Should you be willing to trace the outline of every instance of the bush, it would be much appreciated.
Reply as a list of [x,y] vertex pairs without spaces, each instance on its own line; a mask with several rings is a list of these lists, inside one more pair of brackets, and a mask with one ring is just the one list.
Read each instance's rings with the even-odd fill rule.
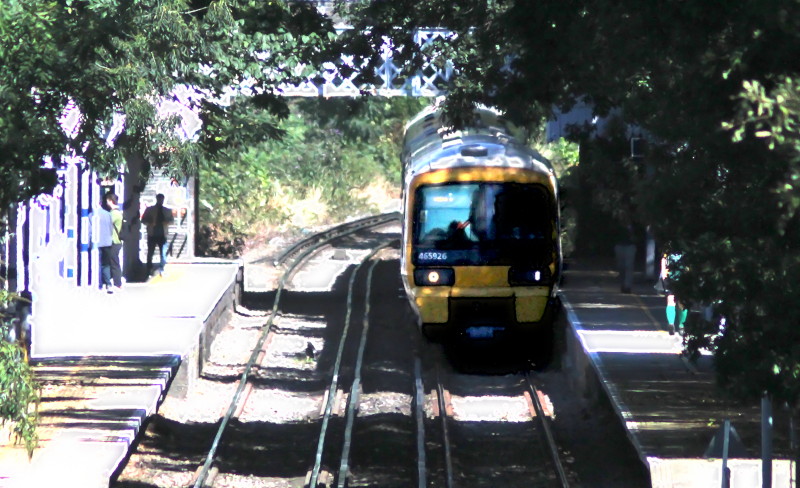
[[15,442],[24,444],[30,457],[38,443],[37,427],[38,423],[38,407],[40,400],[40,389],[33,377],[33,373],[27,361],[27,356],[25,348],[15,340],[15,326],[18,319],[11,311],[13,304],[18,303],[21,298],[17,295],[0,289],[0,423],[5,426],[9,421],[12,426],[12,431],[15,436]]
[[300,100],[292,103],[292,113],[280,126],[285,136],[279,140],[268,140],[253,146],[219,153],[214,159],[200,162],[200,227],[198,249],[200,254],[227,257],[238,256],[246,248],[270,234],[298,231],[336,221],[358,214],[378,211],[374,194],[385,191],[388,198],[399,196],[401,168],[399,158],[402,131],[406,121],[429,102],[423,99],[320,99]]

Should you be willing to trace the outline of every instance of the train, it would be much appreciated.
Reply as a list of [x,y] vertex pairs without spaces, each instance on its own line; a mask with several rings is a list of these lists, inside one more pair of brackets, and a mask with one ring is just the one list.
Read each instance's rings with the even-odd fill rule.
[[402,214],[401,275],[406,294],[423,334],[434,342],[456,337],[479,340],[524,336],[533,340],[532,347],[548,348],[558,304],[557,294],[562,268],[559,195],[556,175],[549,161],[515,137],[519,131],[497,111],[488,107],[476,107],[462,129],[455,130],[447,125],[440,105],[433,104],[406,123],[401,155],[402,171]]

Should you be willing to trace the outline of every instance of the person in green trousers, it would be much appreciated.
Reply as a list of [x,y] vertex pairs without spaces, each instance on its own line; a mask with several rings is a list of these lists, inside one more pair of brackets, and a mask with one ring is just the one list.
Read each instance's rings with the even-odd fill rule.
[[670,334],[677,332],[682,333],[685,322],[688,315],[688,311],[682,303],[676,299],[672,286],[672,282],[677,278],[677,271],[670,271],[670,264],[674,265],[680,258],[680,255],[676,254],[665,255],[661,259],[661,272],[660,277],[663,284],[664,292],[667,296],[666,315],[668,323],[670,326]]

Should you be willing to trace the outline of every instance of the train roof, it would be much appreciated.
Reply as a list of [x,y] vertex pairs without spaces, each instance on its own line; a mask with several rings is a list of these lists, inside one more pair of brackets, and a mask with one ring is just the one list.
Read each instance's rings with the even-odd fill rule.
[[402,159],[407,177],[426,172],[446,168],[480,166],[509,167],[526,169],[552,175],[552,168],[549,162],[536,151],[519,143],[513,136],[514,127],[504,119],[500,113],[490,108],[480,107],[474,110],[473,124],[458,131],[443,125],[442,112],[438,106],[434,105],[422,111],[406,125]]

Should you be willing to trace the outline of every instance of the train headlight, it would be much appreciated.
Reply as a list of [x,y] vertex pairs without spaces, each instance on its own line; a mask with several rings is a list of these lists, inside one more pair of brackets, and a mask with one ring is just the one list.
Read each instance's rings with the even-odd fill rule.
[[508,280],[510,285],[548,285],[551,277],[549,268],[541,268],[513,267],[509,269]]
[[414,270],[414,281],[417,286],[452,286],[455,281],[455,277],[454,270],[450,268],[418,268]]

